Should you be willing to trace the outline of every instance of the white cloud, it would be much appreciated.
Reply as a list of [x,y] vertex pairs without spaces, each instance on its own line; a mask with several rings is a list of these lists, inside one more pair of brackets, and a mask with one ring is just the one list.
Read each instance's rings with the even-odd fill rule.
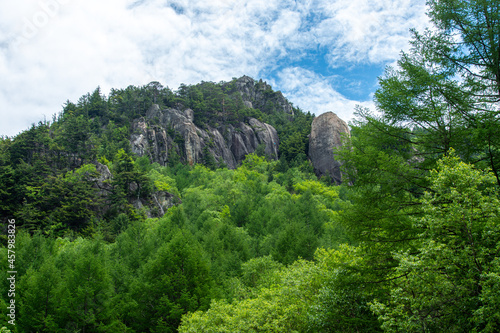
[[309,111],[317,115],[330,111],[334,112],[342,119],[347,122],[352,119],[356,105],[374,109],[374,103],[370,101],[356,101],[348,99],[333,89],[331,79],[325,78],[311,71],[300,68],[288,68],[280,73],[277,81],[272,83],[281,87],[288,99],[294,102],[294,105],[299,107],[305,112]]
[[362,62],[381,63],[395,59],[401,49],[406,49],[410,28],[423,29],[427,23],[427,19],[425,15],[425,2],[410,0],[341,0],[335,1],[323,2],[320,6],[322,12],[329,17],[312,30],[320,43],[330,48],[330,65],[335,66],[346,61],[353,62]]
[[[180,83],[192,84],[202,80],[213,81],[228,80],[245,74],[258,78],[269,78],[272,71],[279,73],[276,88],[282,90],[294,104],[319,114],[322,110],[348,108],[356,103],[335,92],[329,81],[316,74],[291,65],[288,69],[283,64],[297,59],[310,48],[325,47],[328,51],[328,59],[332,67],[354,65],[358,63],[384,63],[396,60],[400,49],[407,46],[408,28],[421,25],[424,0],[305,0],[301,1],[281,0],[212,1],[200,0],[106,0],[24,0],[0,2],[0,112],[8,121],[0,124],[0,134],[13,135],[35,122],[59,112],[66,99],[77,101],[80,96],[100,86],[104,92],[132,84],[142,85],[155,80],[176,89]],[[284,78],[295,79],[295,86]]]

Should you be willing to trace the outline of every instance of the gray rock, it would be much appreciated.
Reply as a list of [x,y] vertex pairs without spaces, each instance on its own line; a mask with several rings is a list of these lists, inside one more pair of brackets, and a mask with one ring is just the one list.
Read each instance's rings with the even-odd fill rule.
[[[144,209],[145,213],[148,218],[161,217],[165,214],[168,209],[172,207],[176,204],[176,198],[173,194],[163,191],[158,191],[151,194],[146,203],[144,199],[136,198],[131,200],[131,204],[138,210]],[[181,203],[180,199],[177,198],[177,203]]]
[[[181,203],[181,200],[173,194],[165,191],[155,191],[147,197],[135,198],[129,198],[129,203],[135,208],[139,210],[144,209],[148,218],[163,216],[168,209],[177,204]],[[112,185],[113,176],[108,167],[108,166],[95,161],[96,170],[99,174],[97,178],[93,180],[95,185],[99,190],[98,193],[101,197],[105,198],[109,196],[113,188]],[[129,188],[132,192],[138,189],[138,185],[135,183],[131,183]],[[110,207],[104,204],[101,208],[101,213],[104,214]]]
[[258,144],[257,138],[252,128],[246,124],[240,122],[239,125],[232,133],[231,150],[238,164],[244,160],[245,156],[255,151]]
[[185,113],[176,109],[170,108],[162,111],[160,119],[160,126],[164,129],[172,129],[182,137],[184,142],[182,149],[185,160],[189,165],[193,165],[197,163],[201,163],[203,157],[202,155],[202,151],[204,139],[208,139],[208,134],[196,127],[192,121],[187,117]]
[[[204,156],[207,152],[213,156],[216,162],[222,162],[230,169],[236,168],[244,159],[246,155],[254,152],[261,143],[265,146],[265,152],[267,156],[274,159],[278,158],[279,141],[276,129],[271,126],[253,118],[249,119],[248,123],[241,122],[235,125],[223,125],[216,128],[207,125],[205,129],[198,128],[193,122],[194,114],[192,110],[188,109],[184,111],[172,108],[161,110],[155,104],[147,113],[146,117],[134,121],[130,141],[134,153],[140,156],[146,155],[154,162],[164,165],[168,162],[169,151],[176,150],[182,161],[191,165],[203,162],[208,156]],[[151,125],[157,121],[159,125]]]
[[266,156],[270,158],[277,159],[278,155],[279,147],[279,141],[277,132],[275,128],[268,124],[259,121],[259,120],[250,117],[249,124],[253,129],[257,136],[259,144],[265,144],[265,152]]
[[[210,138],[213,141],[209,141],[208,149],[217,161],[222,160],[229,169],[233,169],[237,167],[238,163],[235,158],[235,156],[231,150],[229,143],[223,136],[221,132],[217,129],[209,127]],[[212,142],[212,144],[209,143]]]
[[[173,142],[171,138],[169,138],[165,130],[157,125],[149,125],[143,117],[134,121],[132,125],[132,134],[130,140],[132,152],[140,156],[146,156],[164,166],[167,163],[169,150],[173,148]],[[155,120],[159,114],[154,116]]]
[[332,112],[327,112],[315,118],[312,123],[309,145],[309,158],[311,161],[317,176],[320,177],[325,175],[330,176],[335,183],[340,184],[341,182],[341,169],[340,171],[341,162],[337,161],[333,152],[333,147],[340,147],[342,144],[342,139],[344,135],[350,136],[349,126],[335,114]]
[[191,109],[186,109],[184,112],[184,113],[188,120],[192,121],[193,123],[194,119],[194,111]]
[[149,119],[159,118],[161,114],[161,112],[160,108],[158,104],[153,104],[149,110],[147,111],[146,116]]
[[98,193],[101,196],[107,196],[110,192],[112,189],[111,181],[112,179],[112,175],[107,165],[102,164],[98,162],[95,162],[96,168],[96,170],[99,174],[98,178],[94,179],[95,185],[99,190]]

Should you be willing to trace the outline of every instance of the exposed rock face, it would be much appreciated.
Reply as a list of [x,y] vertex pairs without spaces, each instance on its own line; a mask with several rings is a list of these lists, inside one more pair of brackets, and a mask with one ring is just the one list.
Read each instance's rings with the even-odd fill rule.
[[[173,194],[163,191],[157,191],[148,198],[144,199],[133,199],[131,203],[137,210],[144,209],[147,217],[150,218],[163,216],[168,209],[172,207],[176,204],[176,198]],[[181,203],[179,199],[177,199],[178,203]]]
[[258,142],[265,144],[265,154],[268,156],[273,156],[277,159],[278,153],[278,137],[276,129],[270,125],[259,121],[256,119],[252,118],[248,121],[250,125],[256,134]]
[[194,113],[190,109],[183,111],[172,108],[161,110],[156,104],[147,113],[146,117],[138,119],[133,123],[131,141],[132,151],[140,156],[146,155],[153,161],[163,165],[167,163],[170,153],[175,152],[181,160],[191,165],[204,162],[210,154],[217,163],[221,162],[231,169],[236,168],[243,160],[247,154],[254,152],[259,145],[265,145],[265,152],[268,157],[276,159],[278,156],[279,142],[277,131],[271,126],[253,118],[249,119],[248,123],[241,122],[235,125],[222,125],[216,128],[207,125],[205,129],[201,129],[194,124]]
[[349,129],[346,123],[342,120],[333,112],[327,112],[315,118],[312,123],[309,145],[309,158],[313,165],[316,175],[319,177],[326,175],[330,176],[335,183],[340,184],[341,180],[340,162],[336,161],[333,151],[333,147],[340,147],[342,144],[342,135],[350,135]]
[[172,139],[167,135],[164,129],[156,127],[148,127],[148,125],[144,119],[139,119],[134,122],[133,125],[134,130],[131,136],[131,140],[132,152],[140,156],[147,155],[152,160],[157,162],[164,166],[168,159],[168,151],[173,145]]

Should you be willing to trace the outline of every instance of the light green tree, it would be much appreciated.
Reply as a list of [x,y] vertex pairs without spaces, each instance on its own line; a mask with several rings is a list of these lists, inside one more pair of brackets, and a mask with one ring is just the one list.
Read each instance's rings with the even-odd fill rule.
[[494,285],[498,280],[498,267],[497,258],[500,241],[500,225],[499,217],[500,209],[495,176],[490,172],[478,170],[462,161],[454,153],[439,161],[437,170],[432,171],[430,177],[431,188],[421,200],[423,207],[423,216],[413,218],[413,223],[422,231],[417,242],[417,252],[400,251],[394,252],[394,258],[399,264],[393,276],[405,276],[393,282],[390,300],[373,302],[372,309],[379,314],[385,330],[391,332],[440,332],[444,331],[457,332],[496,332],[500,327],[498,304],[498,297],[493,296],[493,292],[499,289]]
[[50,255],[44,262],[39,270],[30,269],[23,277],[19,284],[19,289],[22,290],[20,307],[19,320],[18,325],[27,331],[34,330],[40,332],[50,332],[57,331],[59,327],[56,322],[59,310],[59,304],[60,302],[59,293],[61,278],[61,271],[56,267],[54,257]]
[[[305,332],[307,328],[307,312],[314,294],[318,287],[317,268],[312,262],[298,261],[288,268],[279,272],[273,270],[280,265],[269,266],[267,271],[263,271],[260,278],[265,278],[259,282],[263,285],[253,297],[235,300],[230,304],[225,300],[213,301],[208,312],[194,312],[184,316],[179,331],[183,333],[200,332]],[[262,260],[254,264],[266,264]]]

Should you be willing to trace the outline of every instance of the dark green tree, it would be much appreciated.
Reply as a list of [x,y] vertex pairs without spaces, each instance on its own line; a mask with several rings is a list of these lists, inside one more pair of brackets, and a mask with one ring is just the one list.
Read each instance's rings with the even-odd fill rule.
[[383,121],[391,125],[413,129],[408,138],[414,145],[415,155],[426,159],[437,159],[453,147],[462,158],[481,167],[488,167],[492,169],[500,185],[498,173],[500,137],[497,130],[499,110],[497,104],[500,99],[500,68],[499,64],[500,38],[500,2],[483,0],[465,1],[458,0],[448,1],[434,0],[429,2],[429,15],[436,28],[422,33],[415,32],[410,53],[404,54],[398,64],[400,68],[388,70],[380,82],[381,87],[376,94],[377,105],[383,112]]
[[98,174],[94,165],[88,164],[77,169],[55,177],[50,177],[40,186],[27,186],[27,197],[20,212],[17,215],[24,226],[32,231],[42,231],[48,234],[61,235],[68,230],[82,232],[89,227],[94,216],[96,216],[97,208],[101,202],[94,184]]
[[136,167],[135,163],[131,156],[122,149],[121,148],[115,156],[113,166],[113,177],[112,184],[113,188],[110,197],[111,204],[113,207],[113,212],[110,214],[118,214],[121,212],[137,217],[130,203],[131,199],[137,199],[146,198],[151,194],[153,187],[152,183],[147,177],[144,171],[140,171],[140,167]]
[[106,112],[107,102],[105,96],[102,95],[100,87],[97,87],[91,95],[89,96],[88,101],[88,117],[92,118],[96,117],[100,117],[104,116]]
[[[9,139],[2,139],[0,141],[0,202],[2,203],[0,206],[0,216],[7,217],[13,217],[19,205],[19,193],[16,193],[16,176],[14,168],[10,165],[9,146],[11,142]],[[6,221],[0,221],[1,223]]]
[[70,113],[64,115],[61,123],[58,129],[58,135],[56,139],[57,142],[64,150],[63,154],[67,156],[68,163],[72,168],[82,166],[85,162],[91,162],[95,156],[95,152],[90,141],[90,122],[88,116],[82,114],[80,115]]

